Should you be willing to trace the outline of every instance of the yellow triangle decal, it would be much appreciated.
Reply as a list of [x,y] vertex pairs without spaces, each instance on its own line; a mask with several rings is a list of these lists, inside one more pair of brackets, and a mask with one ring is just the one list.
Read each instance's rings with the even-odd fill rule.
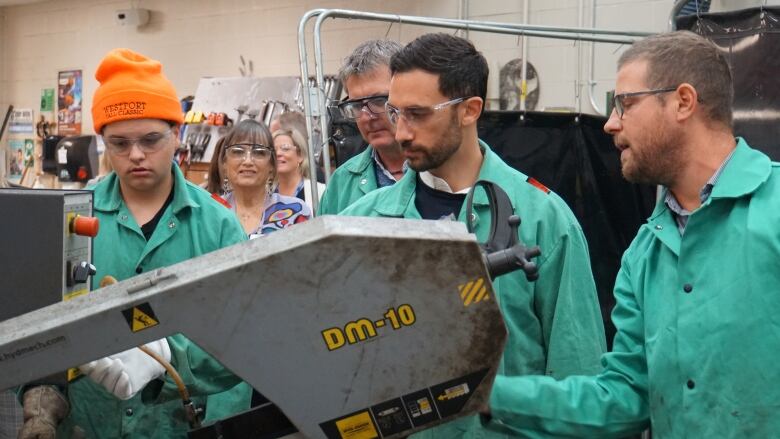
[[132,328],[132,332],[137,332],[144,329],[155,326],[159,324],[159,322],[142,311],[137,307],[133,307]]

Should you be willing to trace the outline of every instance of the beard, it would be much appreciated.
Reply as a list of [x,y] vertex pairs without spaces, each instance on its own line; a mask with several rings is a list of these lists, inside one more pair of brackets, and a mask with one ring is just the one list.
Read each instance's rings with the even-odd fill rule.
[[676,179],[684,165],[686,159],[683,151],[675,140],[683,138],[667,127],[652,131],[648,131],[648,136],[640,142],[641,146],[630,145],[628,149],[621,153],[621,170],[625,179],[632,183],[636,183],[671,186]]
[[417,155],[413,157],[406,156],[409,167],[417,172],[427,171],[438,168],[457,152],[461,145],[463,136],[457,121],[457,113],[453,111],[448,126],[444,132],[442,139],[435,145],[430,147],[414,143],[410,141],[401,142],[402,149],[412,151]]

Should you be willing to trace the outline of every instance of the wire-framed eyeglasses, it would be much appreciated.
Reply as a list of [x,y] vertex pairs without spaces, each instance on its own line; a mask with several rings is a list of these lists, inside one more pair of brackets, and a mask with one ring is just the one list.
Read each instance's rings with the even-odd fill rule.
[[652,95],[676,91],[678,87],[665,87],[667,88],[653,89],[635,92],[623,93],[614,95],[612,99],[613,106],[619,118],[622,119],[624,113],[626,109],[625,99],[639,96]]
[[297,152],[298,147],[296,145],[288,143],[283,143],[285,144],[274,145],[274,149],[278,154],[278,152],[287,153],[295,151]]
[[170,128],[162,132],[153,132],[137,138],[128,138],[116,136],[109,136],[103,137],[103,141],[107,148],[114,154],[120,156],[124,156],[128,155],[132,149],[133,145],[138,145],[139,149],[145,154],[153,153],[159,150],[165,145],[164,141],[173,130]]
[[412,125],[417,125],[425,122],[434,113],[449,106],[455,105],[464,101],[469,98],[463,97],[458,98],[434,105],[425,107],[415,106],[402,109],[394,106],[388,102],[385,106],[389,121],[390,121],[393,126],[397,125],[399,118],[403,118],[408,123]]
[[272,149],[262,144],[234,144],[227,147],[225,151],[225,155],[228,159],[237,162],[246,160],[248,156],[252,161],[265,161],[270,159],[273,153]]

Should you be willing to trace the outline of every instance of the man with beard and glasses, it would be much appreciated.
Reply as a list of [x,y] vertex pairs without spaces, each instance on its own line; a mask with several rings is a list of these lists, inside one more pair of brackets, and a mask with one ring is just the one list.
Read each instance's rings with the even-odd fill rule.
[[615,287],[617,303],[612,315],[617,330],[613,351],[602,357],[603,370],[596,376],[574,376],[561,381],[551,377],[497,377],[490,404],[493,418],[526,437],[618,437],[652,427],[653,438],[777,438],[780,427],[778,412],[780,372],[780,332],[777,317],[780,312],[780,165],[734,136],[732,128],[732,76],[723,49],[688,31],[653,36],[634,44],[619,58],[614,110],[605,126],[620,151],[623,175],[630,181],[663,185],[663,190],[656,208],[623,256]]
[[339,76],[348,95],[348,100],[339,104],[339,110],[346,119],[354,120],[364,140],[369,144],[365,151],[353,157],[342,165],[334,172],[320,201],[318,215],[336,214],[366,194],[379,188],[392,185],[403,176],[407,168],[402,152],[394,137],[394,128],[387,118],[384,106],[386,102],[390,83],[389,59],[402,48],[400,44],[389,40],[369,40],[359,45],[344,61]]
[[[497,277],[493,283],[496,299],[503,313],[509,333],[498,376],[542,374],[560,378],[575,374],[593,373],[599,369],[599,358],[605,350],[605,338],[585,238],[573,214],[560,197],[506,164],[477,135],[477,123],[482,111],[487,89],[488,69],[486,60],[468,40],[445,34],[427,34],[413,41],[391,59],[392,76],[387,107],[390,120],[396,124],[395,138],[400,144],[410,169],[396,185],[371,192],[341,213],[346,215],[465,221],[464,196],[478,179],[497,183],[510,197],[515,213],[523,219],[519,238],[529,246],[538,245],[543,253],[538,259],[539,280],[528,282],[521,271]],[[478,416],[471,416],[419,433],[415,437],[451,438],[466,437],[500,438],[512,432],[499,425],[488,425]],[[478,239],[484,242],[490,230],[490,215],[486,193],[478,191],[474,199],[473,221]]]

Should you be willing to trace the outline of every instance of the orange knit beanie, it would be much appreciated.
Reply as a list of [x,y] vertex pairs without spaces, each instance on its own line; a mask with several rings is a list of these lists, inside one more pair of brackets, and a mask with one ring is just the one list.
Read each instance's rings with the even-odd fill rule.
[[128,49],[121,48],[110,51],[101,62],[96,72],[95,76],[100,85],[94,94],[92,112],[95,133],[100,133],[104,126],[113,122],[131,119],[158,119],[170,121],[179,124],[183,123],[182,111],[175,88],[162,72],[162,65],[157,61]]

